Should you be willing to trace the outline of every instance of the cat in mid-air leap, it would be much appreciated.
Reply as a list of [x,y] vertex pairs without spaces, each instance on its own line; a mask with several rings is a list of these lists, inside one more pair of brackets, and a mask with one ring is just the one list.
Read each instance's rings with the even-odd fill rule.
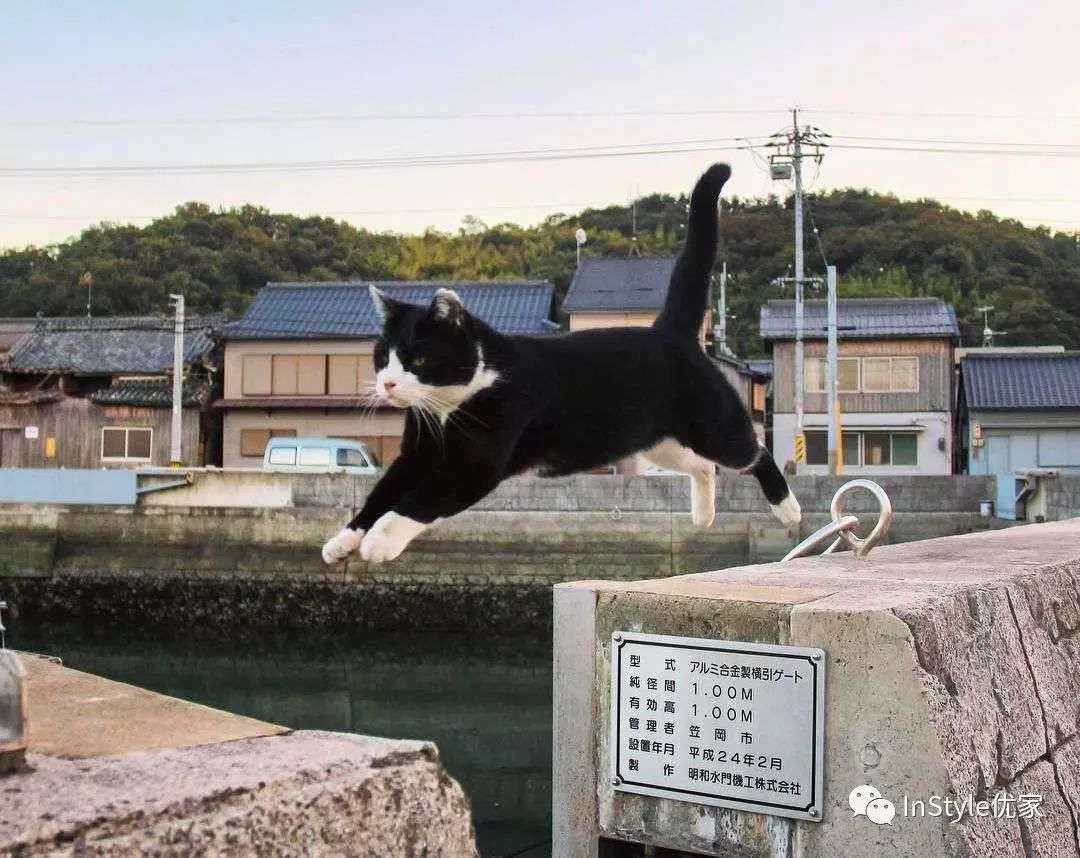
[[439,289],[429,307],[393,301],[372,287],[372,295],[385,324],[375,348],[376,394],[391,404],[407,408],[401,453],[374,487],[359,514],[323,547],[323,560],[335,564],[357,550],[365,561],[382,562],[397,558],[413,538],[431,526],[474,505],[508,477],[533,469],[548,477],[584,471],[639,453],[656,465],[688,474],[692,482],[692,519],[707,528],[714,518],[715,465],[755,475],[777,518],[790,525],[800,522],[800,507],[769,452],[758,443],[747,408],[699,343],[718,240],[718,196],[731,171],[726,164],[715,164],[699,179],[691,195],[687,242],[675,266],[663,311],[651,327],[595,329],[552,336],[504,336],[468,312],[452,290]]

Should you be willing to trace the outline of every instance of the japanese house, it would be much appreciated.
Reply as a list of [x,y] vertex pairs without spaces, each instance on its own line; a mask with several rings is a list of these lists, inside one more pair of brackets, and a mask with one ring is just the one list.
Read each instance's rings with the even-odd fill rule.
[[1039,469],[1048,469],[1068,473],[1080,473],[1080,352],[1002,353],[990,350],[980,353],[968,353],[960,362],[960,380],[958,396],[958,458],[965,473],[997,476],[997,515],[1011,518],[1017,493],[1016,482],[1024,473]]
[[[155,317],[42,318],[11,347],[0,375],[0,467],[31,467],[100,468],[169,465],[170,454],[174,333],[172,320]],[[217,361],[211,331],[223,318],[191,318],[185,326],[182,455],[186,465],[219,464],[214,416],[210,411]]]
[[[952,472],[953,404],[953,350],[960,336],[954,309],[936,298],[888,299],[843,299],[838,301],[838,395],[842,417],[842,457],[844,474],[948,474]],[[773,399],[772,452],[780,465],[795,466],[795,310],[794,301],[769,301],[761,309],[760,333],[773,355]],[[807,473],[827,473],[826,306],[823,300],[804,301],[804,420]]]

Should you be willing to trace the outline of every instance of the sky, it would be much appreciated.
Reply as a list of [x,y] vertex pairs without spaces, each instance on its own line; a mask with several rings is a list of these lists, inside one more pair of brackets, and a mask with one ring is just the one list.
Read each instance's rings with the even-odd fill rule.
[[[800,120],[833,135],[823,161],[805,170],[811,192],[853,186],[980,209],[1069,232],[1080,231],[1080,65],[1075,58],[1080,9],[1077,0],[908,0],[789,2],[559,2],[275,2],[40,2],[5,0],[0,52],[0,247],[57,243],[100,221],[145,223],[192,199],[223,207],[252,203],[278,211],[333,216],[376,231],[455,230],[467,214],[488,222],[536,223],[551,214],[626,202],[636,194],[688,191],[697,175],[713,160],[729,160],[735,171],[727,193],[743,196],[790,193],[791,184],[770,180],[764,150],[738,148],[791,126],[791,107],[801,107]],[[470,164],[386,164],[392,159],[527,151],[534,160],[501,157]],[[207,165],[269,164],[239,172],[206,172]],[[980,154],[895,151],[899,148],[978,149]],[[155,167],[153,171],[119,175],[101,168]],[[72,167],[94,168],[88,175],[57,172]]]

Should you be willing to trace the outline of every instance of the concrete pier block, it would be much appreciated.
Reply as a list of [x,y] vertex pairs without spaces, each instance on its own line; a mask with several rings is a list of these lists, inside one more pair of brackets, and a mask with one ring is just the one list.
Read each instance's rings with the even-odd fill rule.
[[0,781],[0,855],[97,856],[335,856],[475,858],[475,844],[469,804],[460,786],[443,770],[436,747],[428,742],[391,740],[327,732],[297,732],[63,667],[54,660],[24,655],[31,726],[26,768]]
[[2,785],[4,813],[0,815],[0,854],[118,856],[167,855],[366,856],[392,858],[423,855],[471,858],[476,854],[468,802],[459,785],[444,772],[433,744],[318,732],[298,732],[180,749],[165,749],[75,761],[30,753],[31,772],[7,777]]
[[[569,583],[556,588],[556,652],[566,644],[579,654],[556,684],[555,818],[575,827],[555,836],[573,844],[574,858],[637,853],[603,846],[604,839],[715,856],[784,856],[788,858],[912,857],[927,858],[1080,857],[1080,544],[1080,519],[878,548],[866,558],[837,555],[646,581]],[[619,631],[822,648],[828,657],[825,693],[824,809],[820,821],[803,821],[619,791],[610,782],[611,635]],[[897,807],[892,824],[876,824],[848,808],[849,792],[862,784],[870,784]],[[593,636],[591,659],[580,656],[582,634]],[[592,708],[589,731],[580,727],[586,696]],[[587,802],[579,795],[586,776],[595,794]],[[930,802],[954,802],[952,819]],[[573,707],[560,700],[561,688],[569,688]],[[562,743],[567,736],[578,743],[578,754]],[[982,815],[970,805],[987,802]],[[570,615],[593,620],[571,624]],[[559,791],[570,782],[576,791]]]

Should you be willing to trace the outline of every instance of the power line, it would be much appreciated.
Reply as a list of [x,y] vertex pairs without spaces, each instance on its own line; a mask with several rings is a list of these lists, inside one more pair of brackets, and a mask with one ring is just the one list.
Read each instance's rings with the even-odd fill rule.
[[949,139],[865,136],[838,134],[829,136],[838,140],[849,140],[912,143],[921,143],[951,145],[964,145],[994,147],[1025,147],[1055,149],[1080,149],[1080,144],[1066,143],[1061,144],[1055,143],[1004,141],[961,140]]
[[[0,175],[8,177],[167,175],[297,172],[376,169],[473,164],[515,163],[533,161],[603,158],[695,152],[744,150],[754,147],[745,137],[733,138],[711,138],[677,141],[579,147],[373,158],[269,162],[234,162],[161,165],[113,165],[46,167],[0,167]],[[722,145],[736,141],[742,141],[742,145]]]
[[302,115],[281,115],[158,117],[126,117],[104,118],[82,117],[56,118],[19,118],[0,120],[0,125],[172,125],[195,124],[278,124],[301,123],[346,123],[376,121],[427,121],[472,120],[616,118],[624,117],[744,115],[774,115],[787,113],[787,109],[716,109],[600,111],[467,112],[453,113],[377,113]]
[[976,149],[904,146],[887,146],[835,143],[829,143],[830,148],[869,151],[914,152],[923,153],[988,155],[993,156],[1016,156],[1058,158],[1080,158],[1080,151],[1040,151],[1034,150]]
[[1080,115],[1074,114],[1006,114],[984,113],[963,113],[904,111],[869,111],[815,108],[801,108],[804,112],[819,114],[858,116],[899,117],[978,119],[1012,120],[1080,121]]

